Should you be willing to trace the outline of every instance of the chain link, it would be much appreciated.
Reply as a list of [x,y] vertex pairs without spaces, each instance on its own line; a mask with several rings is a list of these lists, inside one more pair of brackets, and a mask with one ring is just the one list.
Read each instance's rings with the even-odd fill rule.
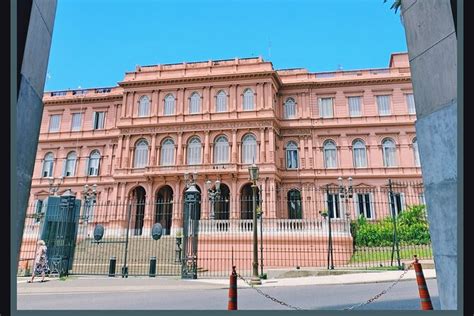
[[411,263],[403,272],[398,279],[387,288],[378,294],[371,298],[365,302],[360,303],[344,309],[345,310],[352,310],[359,307],[370,304],[371,303],[379,298],[385,294],[399,282],[406,274],[413,265],[413,263]]
[[259,289],[255,287],[241,276],[241,275],[237,273],[237,276],[252,288],[265,297],[279,304],[287,307],[292,309],[299,310],[303,310],[303,309],[289,304],[279,300],[263,292]]
[[[370,304],[385,294],[395,286],[408,272],[413,265],[412,262],[403,272],[398,279],[387,288],[381,292],[366,301],[352,306],[342,310],[352,310],[359,307]],[[246,280],[239,274],[237,272],[237,276],[248,285],[255,290],[260,294],[265,297],[281,305],[297,310],[304,310],[304,309],[289,304],[279,300],[263,292],[252,284]]]

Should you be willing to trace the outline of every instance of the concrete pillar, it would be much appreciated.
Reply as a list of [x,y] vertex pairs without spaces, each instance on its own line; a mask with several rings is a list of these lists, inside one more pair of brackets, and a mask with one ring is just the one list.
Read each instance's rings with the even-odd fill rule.
[[457,41],[450,0],[424,1],[402,0],[401,12],[405,28],[414,94],[417,120],[415,124],[429,221],[441,309],[446,310],[458,309],[457,254],[458,215],[463,213],[462,204],[458,205],[457,154],[458,150],[457,141],[458,136],[457,107]]

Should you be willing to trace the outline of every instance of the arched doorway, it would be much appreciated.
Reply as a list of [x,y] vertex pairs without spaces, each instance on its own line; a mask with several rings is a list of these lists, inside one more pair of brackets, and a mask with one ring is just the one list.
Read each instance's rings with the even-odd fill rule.
[[214,212],[216,221],[217,220],[228,220],[230,215],[230,191],[229,187],[225,184],[222,183],[220,186],[220,196],[215,202]]
[[133,225],[132,223],[133,231],[133,235],[140,236],[142,233],[144,221],[144,217],[146,197],[146,193],[145,189],[141,186],[137,186],[132,192],[132,212],[134,209],[134,214],[132,215]]
[[[251,185],[250,183],[245,185],[244,185],[241,190],[241,219],[253,219],[253,194]],[[259,205],[259,190],[257,186],[256,195],[256,200],[257,208]]]
[[[196,220],[194,219],[200,220],[201,208],[201,195],[200,198],[196,212],[196,216],[193,216],[193,214],[191,214],[191,219]],[[186,187],[183,192],[183,201],[187,200],[186,199],[186,195],[185,193],[187,189]],[[200,188],[197,184],[194,184],[194,185],[198,191],[202,194],[202,192]],[[183,209],[183,215],[184,213],[184,208]],[[183,202],[183,207],[184,207],[184,203]]]
[[167,185],[165,185],[158,191],[156,195],[155,212],[155,218],[154,223],[160,223],[163,229],[163,235],[169,235],[170,233],[172,221],[173,197],[173,191],[171,187]]
[[288,218],[291,219],[302,219],[302,211],[301,194],[299,190],[293,189],[289,191],[288,191],[287,195],[288,207]]

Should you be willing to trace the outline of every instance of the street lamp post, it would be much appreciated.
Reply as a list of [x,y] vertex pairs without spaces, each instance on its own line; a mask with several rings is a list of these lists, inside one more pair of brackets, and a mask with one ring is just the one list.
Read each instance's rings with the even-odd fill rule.
[[220,181],[219,179],[215,181],[214,185],[213,185],[211,180],[207,180],[206,182],[206,186],[208,191],[208,195],[210,203],[210,218],[211,220],[215,219],[215,200],[219,198],[221,193],[220,188]]
[[258,260],[257,229],[257,207],[256,198],[257,182],[259,175],[259,168],[254,164],[248,168],[251,182],[252,180],[252,186],[253,221],[253,264],[252,262],[253,270],[253,274],[250,282],[254,285],[258,285],[262,284],[260,279],[258,275]]
[[348,186],[344,185],[342,177],[338,177],[339,187],[339,195],[340,199],[344,199],[342,204],[344,208],[344,213],[346,217],[347,230],[350,231],[350,213],[347,206],[349,198],[350,199],[352,199],[353,195],[353,190],[352,179],[350,176],[348,179]]

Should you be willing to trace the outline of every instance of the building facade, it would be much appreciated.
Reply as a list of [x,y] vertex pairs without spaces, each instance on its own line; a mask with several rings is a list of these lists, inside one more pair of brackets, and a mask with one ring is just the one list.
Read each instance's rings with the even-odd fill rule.
[[[97,185],[99,203],[110,203],[114,205],[108,212],[117,213],[117,220],[125,219],[125,211],[118,205],[130,199],[157,201],[162,199],[174,201],[169,221],[164,228],[173,235],[182,225],[183,195],[186,188],[185,174],[195,174],[198,187],[202,194],[201,219],[209,218],[209,201],[205,181],[219,179],[227,203],[225,219],[248,219],[250,210],[239,201],[250,193],[248,166],[254,163],[260,168],[259,187],[262,193],[262,209],[268,218],[297,218],[314,217],[319,210],[310,205],[295,213],[275,202],[282,196],[296,196],[304,204],[314,198],[308,190],[300,190],[305,186],[321,187],[336,183],[338,177],[352,177],[354,186],[385,187],[388,178],[405,181],[422,180],[414,123],[416,119],[408,57],[404,52],[390,55],[389,68],[312,73],[303,68],[275,70],[271,63],[258,58],[251,58],[143,66],[125,74],[125,78],[116,87],[48,92],[43,95],[44,109],[32,184],[30,202],[37,203],[49,196],[51,187],[59,184],[58,195],[69,188],[81,198],[84,185]],[[152,203],[146,203],[142,211],[144,228],[153,222],[157,212]],[[373,218],[387,216],[381,211],[369,215]]]

